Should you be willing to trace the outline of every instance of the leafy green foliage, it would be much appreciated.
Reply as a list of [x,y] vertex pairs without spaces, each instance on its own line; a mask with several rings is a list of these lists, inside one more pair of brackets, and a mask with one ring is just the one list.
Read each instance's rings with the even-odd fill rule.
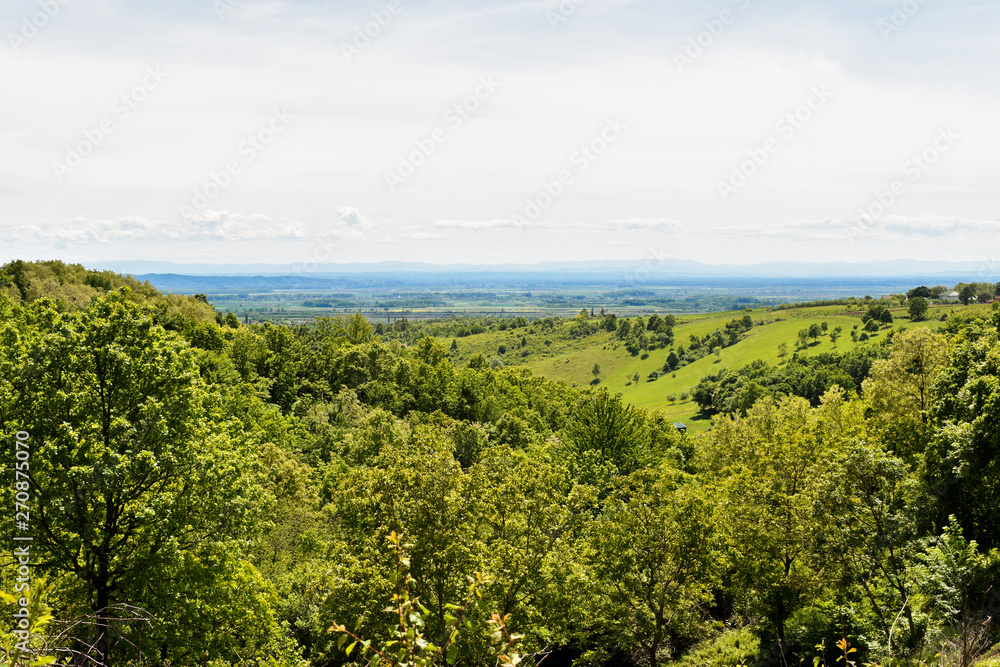
[[1000,546],[1000,535],[995,518],[1000,514],[1000,477],[996,474],[1000,461],[1000,373],[1000,317],[989,323],[977,323],[966,326],[954,341],[949,364],[941,373],[934,386],[935,399],[929,415],[936,428],[935,435],[927,451],[925,465],[926,482],[934,491],[940,502],[939,522],[943,523],[949,515],[954,514],[964,530],[983,547],[989,549]]
[[[392,594],[392,605],[384,610],[394,615],[396,622],[389,627],[389,638],[379,648],[354,633],[362,627],[360,619],[353,632],[336,622],[329,630],[340,634],[337,645],[348,659],[356,648],[360,658],[369,658],[368,664],[373,667],[429,667],[454,664],[459,657],[459,635],[474,627],[468,617],[471,611],[481,605],[482,588],[486,582],[480,574],[469,578],[468,591],[462,604],[446,604],[444,639],[439,645],[428,639],[425,630],[427,618],[431,613],[413,593],[414,580],[409,573],[410,562],[404,553],[401,537],[393,532],[388,535],[389,548],[396,560],[396,567],[391,576],[396,591]],[[507,618],[494,614],[488,623],[495,628],[491,636],[495,644],[505,643],[510,651],[499,653],[498,662],[516,667],[522,657],[512,650],[521,636],[509,634],[506,624]]]
[[701,409],[709,413],[742,414],[759,399],[765,396],[781,397],[787,395],[799,396],[808,399],[812,405],[818,405],[821,397],[835,385],[849,392],[856,391],[867,377],[875,360],[886,354],[884,348],[878,347],[856,348],[846,354],[827,353],[806,357],[795,355],[785,364],[776,368],[764,362],[755,362],[734,371],[724,369],[701,380],[692,390],[692,394]]
[[716,558],[713,548],[712,509],[702,490],[679,474],[669,471],[641,470],[618,480],[613,491],[604,501],[601,515],[589,528],[589,546],[595,574],[601,582],[601,610],[603,619],[617,619],[612,627],[616,644],[624,649],[640,649],[647,663],[654,665],[675,652],[703,630],[705,611],[711,598]]
[[[27,609],[27,616],[24,620],[26,628],[18,624],[22,617],[14,616],[14,628],[0,630],[0,667],[37,667],[53,664],[57,661],[56,655],[52,655],[43,638],[46,631],[53,620],[52,609],[42,601],[46,598],[47,586],[45,580],[37,580],[32,583],[30,594],[26,591],[15,594],[0,591],[0,601],[6,604],[14,604],[19,609]],[[22,607],[25,594],[29,596],[26,607]]]
[[[116,605],[141,600],[147,613],[156,614],[166,622],[140,640],[131,636],[127,644],[166,641],[171,637],[193,639],[196,628],[227,617],[254,641],[268,642],[267,616],[249,619],[226,594],[226,581],[241,576],[240,545],[257,533],[268,499],[259,489],[252,457],[231,439],[211,405],[189,349],[154,323],[150,312],[116,295],[97,299],[80,314],[61,314],[44,301],[36,302],[25,315],[26,326],[15,347],[5,349],[9,366],[20,382],[3,402],[3,432],[28,431],[34,444],[30,475],[37,500],[31,517],[38,530],[34,545],[49,571],[68,575],[63,583],[78,601],[87,600],[97,619],[89,642],[103,661],[131,630],[115,628]],[[224,651],[228,642],[221,633],[200,631],[196,643],[213,652]]]
[[[649,455],[650,440],[643,419],[633,407],[622,402],[620,398],[611,396],[605,391],[598,391],[582,399],[572,419],[565,427],[563,440],[564,456],[570,465],[586,452],[593,452],[601,462],[608,464],[621,474],[627,474],[643,466]],[[598,480],[587,480],[592,483]]]
[[[881,332],[892,317],[885,304],[850,299],[878,341],[846,352],[773,354],[781,339],[801,329],[803,350],[829,349],[850,321],[847,314],[787,311],[787,327],[748,310],[698,323],[663,314],[623,317],[564,301],[573,318],[495,317],[372,325],[362,314],[320,318],[308,325],[249,324],[214,311],[205,298],[164,295],[124,278],[57,263],[12,262],[0,270],[0,433],[30,433],[34,572],[52,582],[45,599],[32,595],[37,648],[88,652],[100,662],[279,666],[549,664],[863,664],[925,659],[936,651],[949,663],[969,665],[994,641],[999,513],[1000,319],[977,319],[973,307],[949,317],[938,334],[926,328]],[[710,374],[693,391],[713,430],[682,435],[667,416],[624,401],[647,390],[676,398],[682,375],[737,355],[767,335],[767,359]],[[630,385],[624,395],[552,381],[516,366],[526,358],[577,353],[595,352],[576,360],[579,384]],[[654,359],[649,351],[670,346],[682,325],[685,343]],[[634,289],[618,296],[636,302],[654,298]],[[16,488],[5,484],[0,495],[12,508]],[[5,585],[16,577],[8,558],[1,571]]]

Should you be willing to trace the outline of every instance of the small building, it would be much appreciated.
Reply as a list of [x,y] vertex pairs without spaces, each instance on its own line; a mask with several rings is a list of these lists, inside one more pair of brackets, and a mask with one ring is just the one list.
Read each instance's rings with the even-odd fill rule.
[[684,423],[676,422],[678,423],[674,423],[675,428],[681,433],[686,433],[687,429],[687,427]]
[[882,295],[881,298],[882,301],[886,301],[895,300],[895,295],[889,294],[887,295]]
[[944,292],[941,294],[939,298],[944,301],[958,301],[960,297],[959,293],[953,290],[952,291]]

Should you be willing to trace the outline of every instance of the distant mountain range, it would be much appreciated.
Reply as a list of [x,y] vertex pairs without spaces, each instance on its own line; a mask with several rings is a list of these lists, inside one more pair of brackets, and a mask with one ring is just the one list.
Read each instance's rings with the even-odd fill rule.
[[87,263],[88,268],[103,269],[140,276],[151,274],[173,274],[177,276],[288,276],[312,279],[333,279],[350,275],[355,281],[359,274],[368,274],[382,278],[393,275],[413,277],[417,275],[487,275],[506,274],[562,276],[579,278],[586,275],[598,276],[640,274],[649,278],[712,276],[792,278],[880,277],[951,278],[969,281],[1000,280],[1000,263],[985,261],[956,262],[899,260],[854,263],[848,262],[813,263],[807,262],[775,262],[743,265],[702,263],[690,260],[670,259],[638,261],[624,260],[612,261],[602,260],[551,262],[532,264],[435,264],[394,261],[375,263],[356,263],[312,265],[307,272],[297,264],[191,264],[160,261],[112,261]]

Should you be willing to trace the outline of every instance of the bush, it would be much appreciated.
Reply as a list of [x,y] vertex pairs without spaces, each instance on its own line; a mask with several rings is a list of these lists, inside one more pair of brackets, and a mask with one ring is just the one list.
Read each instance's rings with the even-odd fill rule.
[[682,401],[686,401],[690,399],[691,395],[689,391],[683,391],[680,395],[680,397]]
[[676,401],[677,399],[677,394],[673,393],[671,393],[666,396],[667,400],[672,403]]
[[727,629],[717,636],[709,638],[678,657],[670,663],[674,667],[721,667],[729,665],[746,665],[753,664],[758,657],[759,647],[759,640],[749,627],[739,629]]

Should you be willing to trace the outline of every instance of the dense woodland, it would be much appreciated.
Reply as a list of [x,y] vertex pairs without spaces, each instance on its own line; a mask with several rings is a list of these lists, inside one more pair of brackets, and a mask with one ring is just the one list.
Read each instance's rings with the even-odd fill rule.
[[[377,331],[362,315],[318,319],[309,325],[247,324],[214,310],[205,298],[164,295],[134,279],[63,264],[13,262],[0,269],[0,424],[7,464],[2,503],[14,517],[16,433],[28,433],[30,449],[31,594],[34,654],[76,664],[340,666],[345,664],[744,665],[843,664],[970,664],[992,654],[1000,592],[1000,313],[899,333],[850,353],[726,371],[699,384],[705,410],[715,413],[711,433],[682,434],[660,414],[635,408],[600,387],[573,387],[477,357],[456,366],[447,342],[471,322]],[[645,350],[674,344],[669,317],[635,327],[625,318],[579,315],[575,325],[643,337]],[[14,603],[0,619],[7,661],[30,661],[16,647]],[[14,593],[19,563],[7,551],[1,590]],[[699,341],[699,347],[724,346],[752,323],[737,319],[718,341]],[[15,526],[3,522],[4,540],[11,545]],[[548,325],[524,320],[524,331]]]

